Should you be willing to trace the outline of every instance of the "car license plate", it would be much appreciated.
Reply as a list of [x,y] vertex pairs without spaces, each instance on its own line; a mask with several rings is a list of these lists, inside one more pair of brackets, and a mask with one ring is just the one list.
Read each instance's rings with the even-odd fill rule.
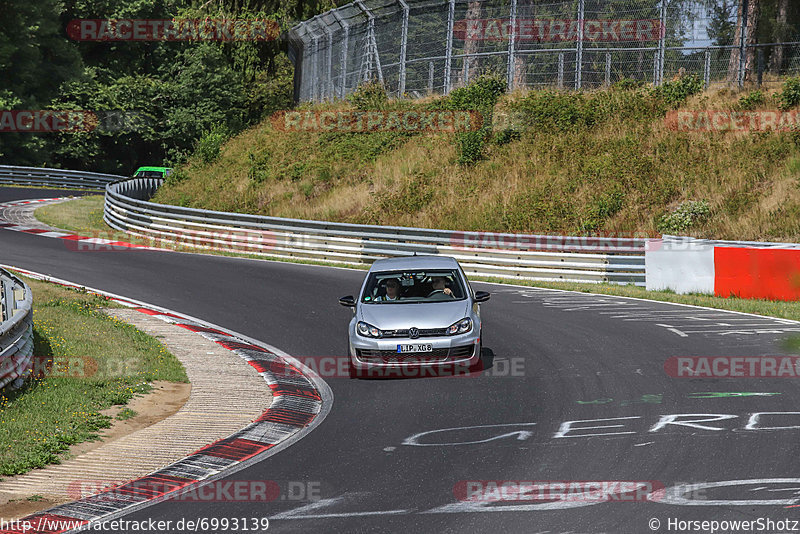
[[432,344],[428,343],[429,344],[401,344],[397,345],[397,353],[408,353],[429,352],[433,351]]

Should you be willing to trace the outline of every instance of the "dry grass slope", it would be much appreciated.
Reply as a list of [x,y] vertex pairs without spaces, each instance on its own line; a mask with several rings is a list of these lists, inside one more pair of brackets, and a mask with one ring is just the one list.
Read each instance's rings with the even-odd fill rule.
[[[502,97],[494,111],[519,111],[528,119],[517,135],[505,137],[498,132],[486,144],[485,158],[471,166],[458,165],[453,134],[343,133],[287,133],[278,131],[267,121],[226,142],[217,160],[207,164],[193,158],[156,196],[158,202],[220,210],[326,220],[470,230],[555,233],[658,233],[661,216],[688,200],[707,200],[711,213],[698,224],[681,233],[723,239],[800,240],[800,136],[796,133],[707,133],[670,131],[663,120],[669,107],[646,88],[589,92],[581,95],[540,92],[513,93]],[[776,91],[753,96],[751,91],[722,91],[692,95],[680,109],[778,109]],[[388,102],[390,108],[431,105],[427,102]],[[324,104],[320,108],[349,104]]]

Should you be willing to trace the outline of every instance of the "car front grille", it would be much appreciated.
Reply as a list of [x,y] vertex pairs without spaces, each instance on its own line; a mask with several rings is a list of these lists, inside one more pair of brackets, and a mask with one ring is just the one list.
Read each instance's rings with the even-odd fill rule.
[[397,353],[396,351],[388,350],[357,349],[356,353],[359,360],[366,363],[400,364],[405,363],[411,364],[416,363],[431,363],[442,362],[465,359],[470,357],[473,352],[473,345],[462,346],[449,348],[439,348],[435,349],[431,352],[411,353]]
[[[419,329],[419,337],[434,337],[447,335],[447,328],[441,328],[437,329]],[[382,330],[382,337],[401,337],[405,338],[409,337],[409,329],[398,329],[396,330]]]

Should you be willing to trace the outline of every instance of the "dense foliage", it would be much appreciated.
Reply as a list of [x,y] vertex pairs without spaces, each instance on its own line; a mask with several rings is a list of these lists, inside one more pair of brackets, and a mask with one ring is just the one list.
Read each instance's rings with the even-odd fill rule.
[[[223,140],[257,123],[274,110],[292,107],[293,68],[288,58],[286,41],[182,42],[93,42],[72,40],[65,29],[76,19],[270,19],[284,30],[348,0],[34,0],[4,0],[0,28],[0,110],[89,110],[101,116],[101,126],[89,132],[56,134],[4,133],[0,138],[0,163],[23,165],[47,165],[127,174],[142,164],[178,164],[196,151],[203,161],[214,159]],[[800,3],[787,0],[750,0],[749,44],[794,40],[798,34]],[[670,15],[690,20],[699,9],[705,9],[706,33],[713,44],[729,46],[740,31],[737,21],[738,0],[669,0]],[[516,136],[512,129],[493,137],[487,129],[458,135],[459,162],[472,165],[483,158],[488,139],[501,146]],[[552,95],[545,95],[533,108],[559,114],[550,120],[559,125],[594,119],[581,113],[581,100],[552,102]],[[587,4],[588,11],[635,12],[658,9],[661,0],[596,0]],[[691,77],[669,82],[660,90],[664,100],[673,108],[698,89],[701,80]],[[766,47],[763,60],[769,73],[784,75],[794,60],[790,47]],[[504,81],[483,86],[481,95],[454,92],[448,100],[455,109],[466,104],[474,110],[475,98],[495,99]],[[355,108],[387,106],[383,90],[373,84],[350,99]],[[796,87],[787,87],[783,104],[789,108],[800,101]],[[668,45],[679,45],[685,37],[676,25],[667,35]],[[538,17],[547,17],[551,7],[538,6]],[[731,54],[732,66],[735,52],[721,47],[715,54]],[[757,100],[742,102],[743,108],[758,106]],[[751,72],[754,59],[747,57]]]
[[256,122],[276,110],[292,106],[293,73],[285,41],[178,41],[98,42],[71,40],[65,28],[74,19],[271,19],[284,28],[334,6],[327,0],[227,0],[215,3],[186,0],[6,0],[0,24],[0,110],[90,110],[101,117],[98,127],[87,133],[4,133],[0,138],[0,163],[20,165],[44,165],[109,172],[131,173],[138,165],[177,164],[198,148],[203,159],[213,158],[215,150],[229,136]]

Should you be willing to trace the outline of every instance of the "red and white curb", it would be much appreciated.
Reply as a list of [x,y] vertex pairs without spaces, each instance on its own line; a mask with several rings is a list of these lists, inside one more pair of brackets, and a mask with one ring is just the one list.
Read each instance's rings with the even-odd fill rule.
[[[219,440],[166,467],[135,480],[79,500],[54,507],[18,520],[19,525],[25,523],[39,529],[0,529],[0,534],[50,534],[88,529],[93,521],[109,520],[181,494],[243,469],[276,453],[302,438],[322,422],[331,409],[333,395],[328,385],[310,369],[284,352],[241,334],[235,333],[193,317],[117,295],[15,267],[0,265],[5,268],[36,279],[52,282],[68,287],[79,288],[106,297],[115,302],[197,333],[242,357],[262,375],[272,391],[273,399],[269,408],[253,422],[230,436]],[[69,523],[82,525],[78,528],[53,528],[53,525]]]
[[[115,250],[131,248],[135,249],[165,251],[170,249],[161,248],[126,242],[94,237],[94,238],[56,230],[52,231],[18,224],[0,219],[0,229],[20,232],[70,241],[69,247],[78,250]],[[22,200],[0,203],[0,213],[3,209],[27,205],[62,200],[66,200],[70,197],[57,197],[40,199]]]

